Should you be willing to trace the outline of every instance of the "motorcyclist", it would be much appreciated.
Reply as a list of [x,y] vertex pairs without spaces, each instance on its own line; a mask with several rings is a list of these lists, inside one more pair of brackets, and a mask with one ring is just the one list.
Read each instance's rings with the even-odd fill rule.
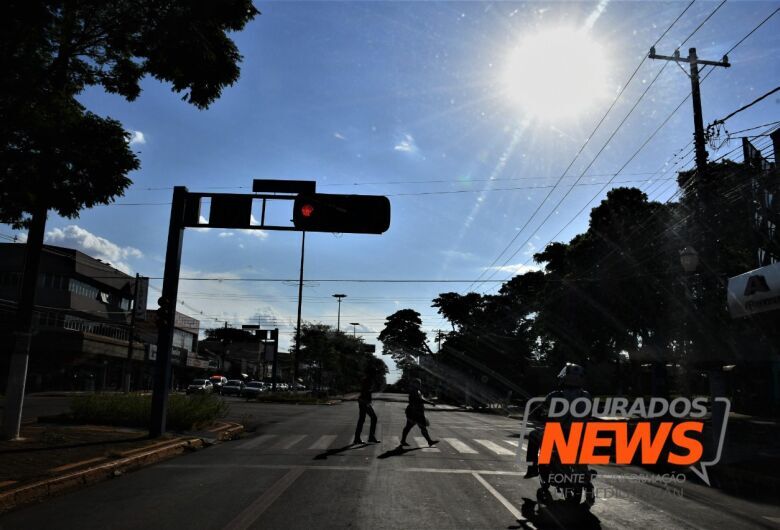
[[[585,371],[582,366],[572,363],[567,363],[557,376],[558,382],[558,389],[548,394],[545,399],[544,404],[539,407],[545,411],[549,409],[552,398],[562,398],[570,403],[578,398],[592,399],[590,394],[583,389]],[[537,428],[530,432],[528,437],[527,460],[529,464],[524,478],[539,477],[538,456],[544,429]],[[566,431],[573,418],[568,414],[558,419]]]

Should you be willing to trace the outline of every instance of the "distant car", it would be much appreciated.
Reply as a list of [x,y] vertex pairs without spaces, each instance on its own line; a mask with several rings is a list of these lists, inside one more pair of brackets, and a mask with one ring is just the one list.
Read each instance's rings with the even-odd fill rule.
[[244,392],[246,386],[244,382],[240,380],[228,380],[222,387],[222,395],[231,395],[242,396]]
[[258,381],[251,381],[245,385],[244,390],[244,396],[248,399],[256,398],[262,393],[266,391],[266,386],[264,382]]
[[303,391],[307,390],[307,387],[304,385],[300,383],[295,383],[294,388],[297,391]]
[[209,378],[210,382],[212,383],[214,392],[221,394],[223,387],[228,381],[226,377],[218,375],[214,375]]
[[213,392],[213,385],[210,380],[202,379],[195,379],[190,383],[186,389],[186,394],[191,394],[196,393],[205,394]]

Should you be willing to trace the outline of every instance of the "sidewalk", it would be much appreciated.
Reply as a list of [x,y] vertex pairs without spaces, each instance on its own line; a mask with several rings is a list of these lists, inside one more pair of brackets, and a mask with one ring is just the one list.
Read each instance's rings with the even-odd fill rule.
[[67,425],[39,423],[28,421],[22,425],[21,440],[0,442],[0,514],[21,505],[42,500],[48,497],[111,478],[209,444],[238,436],[244,427],[230,422],[218,422],[205,432],[172,434],[156,439],[150,439],[146,430],[92,425]]

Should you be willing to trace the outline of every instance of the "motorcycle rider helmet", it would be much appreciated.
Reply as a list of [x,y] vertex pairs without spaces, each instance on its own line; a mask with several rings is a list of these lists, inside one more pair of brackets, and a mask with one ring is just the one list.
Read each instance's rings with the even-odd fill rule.
[[585,369],[581,366],[573,363],[567,363],[563,368],[558,375],[558,379],[564,386],[581,388],[584,384]]

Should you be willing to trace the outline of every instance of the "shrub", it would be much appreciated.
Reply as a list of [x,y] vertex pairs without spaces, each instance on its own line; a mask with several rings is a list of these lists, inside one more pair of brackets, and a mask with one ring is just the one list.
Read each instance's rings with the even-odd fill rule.
[[[145,428],[149,425],[151,413],[151,396],[132,394],[96,394],[75,397],[71,402],[71,415],[75,422]],[[229,406],[216,395],[171,395],[168,402],[167,427],[173,430],[190,430],[207,426],[217,419],[226,415]]]

